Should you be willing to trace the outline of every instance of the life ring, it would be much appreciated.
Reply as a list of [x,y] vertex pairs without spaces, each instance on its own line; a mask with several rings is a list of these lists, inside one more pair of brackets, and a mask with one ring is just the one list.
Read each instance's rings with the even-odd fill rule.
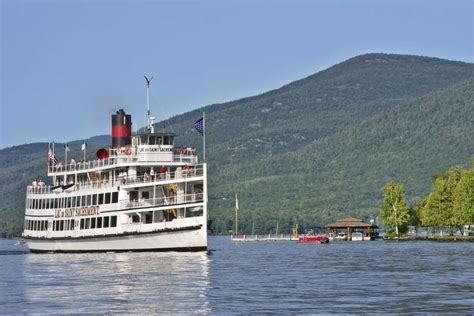
[[129,156],[130,155],[132,154],[132,149],[129,147],[128,146],[125,150],[125,154]]

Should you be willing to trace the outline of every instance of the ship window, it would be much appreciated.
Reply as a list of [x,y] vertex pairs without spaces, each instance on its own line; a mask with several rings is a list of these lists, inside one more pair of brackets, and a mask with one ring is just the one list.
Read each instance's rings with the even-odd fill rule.
[[155,145],[155,136],[149,136],[149,145]]
[[149,192],[147,191],[143,191],[141,195],[142,199],[149,199]]
[[47,231],[48,227],[48,221],[45,220],[44,223],[43,227],[43,231]]
[[163,145],[169,145],[169,136],[164,136]]
[[113,227],[116,227],[117,225],[117,216],[111,216],[111,225],[109,226]]
[[76,207],[76,198],[77,197],[73,196],[71,202],[71,207]]
[[103,204],[103,200],[104,196],[103,193],[101,193],[97,196],[100,197],[98,199],[98,203],[99,205]]
[[103,226],[104,228],[108,228],[109,226],[109,217],[104,217],[103,222]]
[[52,208],[56,209],[57,207],[57,199],[55,198],[53,198],[52,203]]
[[90,229],[90,218],[86,218],[85,221],[85,229]]
[[92,205],[96,205],[97,203],[97,195],[95,194],[93,195],[92,196]]
[[97,223],[96,228],[102,228],[102,217],[98,217],[97,219]]
[[162,145],[163,143],[163,141],[161,140],[163,140],[161,136],[157,136],[156,139],[156,145]]
[[81,206],[86,206],[86,197],[84,194],[81,198]]
[[64,229],[64,220],[61,220],[60,223],[60,230],[63,231]]
[[79,207],[80,205],[80,196],[77,196],[76,199],[75,207]]
[[53,226],[54,229],[52,230],[57,231],[59,230],[59,221],[55,220],[57,221],[54,221],[54,228]]
[[118,201],[118,192],[113,192],[112,195],[112,203],[117,203]]
[[74,230],[75,222],[75,220],[71,220],[71,224],[70,229],[73,230]]
[[84,227],[85,222],[83,217],[80,221],[80,229],[84,229],[85,225]]
[[172,145],[173,145],[173,142],[174,138],[175,137],[171,136],[169,138],[169,144]]
[[91,229],[95,229],[96,227],[96,218],[94,217],[92,218],[91,219]]
[[153,222],[153,213],[151,212],[149,212],[145,214],[145,223],[148,224]]
[[92,196],[90,195],[87,196],[87,201],[86,205],[89,206],[93,205],[92,204]]
[[105,196],[105,204],[109,204],[110,203],[111,193],[106,193]]
[[42,231],[43,229],[43,221],[40,221],[38,222],[39,226],[38,224],[38,229],[36,230]]
[[45,205],[46,203],[45,207],[46,209],[50,209],[50,199],[49,198],[44,201],[46,202]]

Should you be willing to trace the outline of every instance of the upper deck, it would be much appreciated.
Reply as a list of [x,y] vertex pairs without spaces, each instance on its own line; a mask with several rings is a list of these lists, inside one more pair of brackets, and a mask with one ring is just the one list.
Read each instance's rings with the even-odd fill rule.
[[[126,147],[122,149],[111,149],[111,157],[89,161],[66,164],[60,164],[52,166],[48,166],[48,176],[56,176],[65,174],[89,172],[90,171],[98,171],[120,167],[124,167],[136,165],[140,165],[144,166],[161,164],[162,165],[194,165],[198,164],[198,158],[194,150],[184,149],[176,149],[171,147],[167,148],[156,146],[151,146],[142,145],[135,147]],[[132,151],[127,155],[127,150]]]

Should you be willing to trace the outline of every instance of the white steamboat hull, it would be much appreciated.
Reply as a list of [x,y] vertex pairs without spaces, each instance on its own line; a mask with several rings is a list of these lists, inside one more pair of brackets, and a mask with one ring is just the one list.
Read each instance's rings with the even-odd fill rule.
[[98,236],[82,238],[56,239],[41,239],[33,238],[25,240],[31,252],[89,252],[152,251],[203,251],[207,250],[207,232],[205,226],[196,227],[177,231],[154,232],[124,235],[102,236]]

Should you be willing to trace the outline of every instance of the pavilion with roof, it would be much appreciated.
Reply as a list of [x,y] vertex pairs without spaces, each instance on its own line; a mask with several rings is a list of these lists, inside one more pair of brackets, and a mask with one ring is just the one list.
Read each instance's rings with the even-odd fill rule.
[[331,237],[336,240],[352,240],[352,236],[354,232],[358,232],[362,233],[363,240],[371,240],[375,239],[376,232],[377,226],[372,224],[366,223],[359,219],[349,217],[343,219],[337,220],[336,223],[330,224],[325,226],[327,236]]

